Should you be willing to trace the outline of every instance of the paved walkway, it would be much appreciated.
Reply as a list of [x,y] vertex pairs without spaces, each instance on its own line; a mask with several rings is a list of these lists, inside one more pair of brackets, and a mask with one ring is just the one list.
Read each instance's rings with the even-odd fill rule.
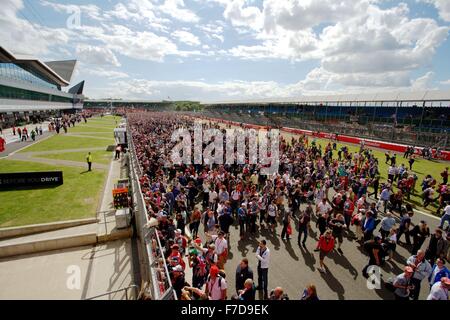
[[27,139],[29,140],[23,142],[21,141],[14,141],[9,143],[5,146],[5,150],[2,152],[0,152],[0,160],[1,158],[5,158],[7,157],[13,153],[32,145],[36,143],[40,142],[53,136],[53,133],[46,131],[42,136],[38,136],[36,137],[36,141],[32,141],[31,139]]
[[[0,299],[43,299],[74,300],[85,299],[90,297],[130,286],[133,282],[131,251],[130,239],[110,242],[95,246],[88,246],[29,255],[14,258],[0,259]],[[100,298],[103,299],[112,299],[116,300],[125,299],[125,293],[121,292]]]

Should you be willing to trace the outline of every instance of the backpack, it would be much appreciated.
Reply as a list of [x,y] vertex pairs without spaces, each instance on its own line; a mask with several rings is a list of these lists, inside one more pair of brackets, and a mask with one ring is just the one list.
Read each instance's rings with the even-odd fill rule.
[[[226,279],[224,278],[226,277],[222,276],[226,274],[222,271],[219,271],[218,277],[217,277],[219,281],[219,288],[221,288],[222,280],[222,279]],[[208,275],[206,283],[209,283],[210,279],[210,275]]]

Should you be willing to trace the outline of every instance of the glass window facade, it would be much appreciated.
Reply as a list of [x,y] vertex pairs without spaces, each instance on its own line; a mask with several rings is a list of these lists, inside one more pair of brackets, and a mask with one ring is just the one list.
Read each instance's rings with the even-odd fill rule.
[[55,102],[74,103],[72,98],[54,95],[38,92],[22,89],[16,88],[0,85],[0,99],[18,99],[25,100],[42,101]]
[[38,86],[54,89],[58,89],[56,85],[49,82],[30,71],[26,70],[15,64],[11,63],[0,63],[0,78],[8,79]]

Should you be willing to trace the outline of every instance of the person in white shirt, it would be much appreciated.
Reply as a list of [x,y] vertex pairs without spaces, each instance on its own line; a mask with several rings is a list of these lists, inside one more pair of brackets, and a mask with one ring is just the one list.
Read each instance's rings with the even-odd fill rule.
[[270,256],[270,250],[267,248],[265,240],[262,239],[256,252],[256,258],[259,260],[257,269],[258,273],[258,285],[257,290],[263,290],[264,294],[264,299],[268,299],[268,275]]
[[275,201],[272,201],[270,205],[269,203],[268,210],[268,221],[267,221],[272,232],[275,230],[276,220],[278,209],[275,203]]
[[316,207],[316,214],[319,216],[327,214],[331,214],[332,210],[332,208],[330,204],[328,203],[326,198],[322,198],[322,200]]
[[215,211],[217,202],[218,196],[217,192],[213,189],[209,191],[209,208],[214,211]]
[[450,279],[446,277],[442,277],[440,282],[435,283],[432,287],[430,292],[427,298],[427,300],[441,300],[445,301],[449,299],[448,290],[449,292],[450,286]]
[[224,266],[228,257],[228,244],[226,239],[224,238],[225,234],[223,231],[218,231],[218,235],[214,235],[206,234],[207,237],[212,239],[215,246],[215,253],[217,254],[218,258],[217,267],[218,265],[219,269],[224,269]]
[[210,274],[206,283],[206,289],[205,293],[209,298],[211,300],[226,300],[227,296],[227,282],[223,277],[219,275],[219,268],[213,265],[210,270]]

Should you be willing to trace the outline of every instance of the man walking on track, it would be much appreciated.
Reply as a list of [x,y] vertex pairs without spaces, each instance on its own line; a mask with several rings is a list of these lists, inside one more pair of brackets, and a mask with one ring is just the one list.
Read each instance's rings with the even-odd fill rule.
[[91,170],[92,162],[92,156],[90,152],[88,152],[88,156],[87,154],[86,158],[88,166],[88,171],[93,171]]
[[268,299],[268,271],[269,265],[270,251],[266,245],[266,241],[262,240],[260,243],[256,253],[256,257],[259,261],[258,262],[258,269],[257,267],[258,275],[258,285],[257,290],[263,290],[264,294],[264,299]]

